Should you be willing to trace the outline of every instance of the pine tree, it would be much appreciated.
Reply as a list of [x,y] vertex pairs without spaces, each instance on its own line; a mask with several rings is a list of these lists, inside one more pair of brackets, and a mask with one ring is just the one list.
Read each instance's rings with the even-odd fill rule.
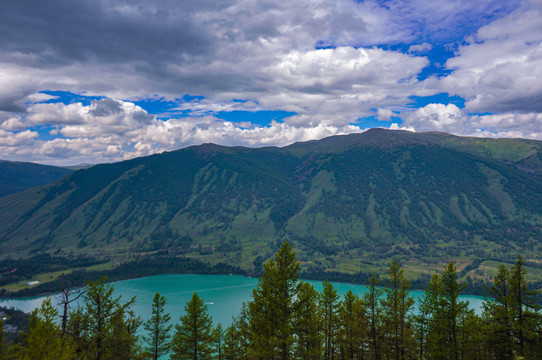
[[76,345],[77,358],[82,358],[91,359],[90,355],[91,349],[90,338],[89,340],[88,321],[83,308],[78,308],[74,311],[71,311],[67,320],[67,324],[65,332],[65,336],[70,337]]
[[382,300],[383,314],[383,328],[386,333],[385,344],[386,352],[388,356],[397,360],[409,358],[408,354],[413,353],[415,348],[411,321],[411,309],[415,301],[408,296],[409,292],[410,284],[406,279],[403,272],[395,257],[388,267],[387,287],[384,291],[386,297]]
[[469,359],[470,360],[485,359],[484,338],[484,326],[481,317],[475,314],[474,310],[470,309],[467,309],[459,314],[457,325],[458,325],[458,340],[459,358],[463,360]]
[[107,338],[107,354],[106,358],[111,359],[135,359],[140,357],[141,353],[141,349],[139,345],[139,336],[137,335],[137,331],[141,323],[140,318],[136,316],[131,308],[117,304],[114,312],[110,319],[111,333]]
[[60,326],[56,323],[55,319],[58,315],[58,311],[52,306],[50,298],[47,298],[42,304],[40,308],[32,312],[29,326],[28,335],[24,341],[24,348],[18,358],[25,360],[32,360],[36,359],[45,360],[70,360],[75,358],[75,345],[67,338],[61,337],[61,331]]
[[445,314],[449,323],[449,330],[451,334],[451,345],[453,349],[453,359],[458,360],[459,358],[458,333],[458,327],[457,323],[458,319],[463,313],[467,309],[468,303],[464,302],[458,300],[461,292],[465,285],[462,285],[457,282],[457,273],[455,265],[451,261],[441,275],[442,281],[442,294],[444,301],[444,308]]
[[381,330],[381,311],[380,300],[382,292],[382,289],[378,287],[380,285],[380,281],[374,272],[372,271],[368,291],[364,296],[364,301],[367,305],[368,312],[369,332],[369,347],[372,355],[372,359],[377,360],[381,360],[381,339],[382,335]]
[[223,350],[224,342],[224,337],[225,333],[222,327],[221,323],[218,323],[212,334],[213,338],[213,343],[215,350],[215,355],[214,359],[219,360],[223,360],[224,358]]
[[337,341],[337,331],[339,326],[338,315],[339,296],[337,291],[329,281],[324,281],[322,293],[320,295],[320,300],[319,305],[322,316],[323,324],[323,347],[324,353],[323,360],[331,360],[335,359],[337,348],[336,349]]
[[424,304],[427,308],[427,334],[425,340],[425,347],[423,352],[426,358],[431,359],[452,359],[448,354],[450,348],[449,339],[449,323],[444,311],[445,303],[442,294],[442,280],[440,276],[436,274],[431,277],[424,294]]
[[153,298],[151,316],[144,324],[144,328],[148,335],[144,337],[144,340],[146,345],[145,349],[149,359],[157,360],[159,357],[168,353],[170,348],[169,340],[170,338],[170,332],[172,325],[168,324],[170,320],[170,314],[165,312],[166,299],[157,292]]
[[208,360],[212,359],[213,350],[212,321],[211,317],[207,311],[207,307],[195,291],[192,297],[185,307],[185,315],[180,317],[180,324],[175,324],[175,333],[172,340],[171,349],[172,351],[170,359],[175,360]]
[[[533,291],[528,289],[526,278],[526,271],[524,267],[524,261],[520,255],[510,271],[510,280],[509,278],[511,300],[510,305],[513,318],[512,331],[517,343],[517,353],[521,356],[531,356],[530,352],[529,345],[534,345],[536,338],[536,331],[539,326],[540,314],[538,313],[539,307],[536,303],[536,297],[540,291]],[[532,347],[537,349],[537,346]]]
[[248,359],[249,330],[248,307],[246,303],[243,303],[240,313],[232,319],[232,323],[226,330],[224,337],[224,360],[244,360]]
[[366,315],[367,309],[365,305],[358,296],[353,294],[350,289],[345,295],[343,300],[339,303],[339,312],[338,312],[340,328],[338,330],[339,345],[341,358],[346,360],[365,359],[365,347],[368,341],[367,334],[368,324],[368,320]]
[[79,289],[72,289],[67,286],[65,281],[64,274],[62,274],[62,288],[60,294],[60,300],[59,305],[62,305],[62,314],[60,315],[61,321],[61,336],[65,336],[68,322],[70,304],[77,301],[84,294],[85,290]]
[[253,291],[253,301],[249,303],[250,329],[250,336],[249,357],[261,359],[275,359],[286,360],[290,358],[291,350],[294,341],[293,332],[293,316],[294,302],[298,289],[298,271],[299,265],[292,247],[289,243],[285,241],[274,257],[263,265],[264,272],[259,279],[257,287]]
[[[433,296],[437,296],[435,292],[429,293],[427,288],[424,296],[419,299],[418,313],[414,317],[414,324],[415,338],[417,345],[417,359],[424,359],[427,346],[428,328],[429,328],[430,316],[432,308],[432,304],[436,302],[433,298]],[[428,286],[431,287],[431,284]]]
[[459,295],[465,285],[459,284],[457,280],[457,272],[454,264],[451,261],[440,276],[434,275],[431,280],[425,294],[430,311],[429,316],[426,355],[427,358],[439,358],[459,360],[461,350],[459,344],[460,328],[458,324],[461,317],[464,316],[467,309],[468,303],[459,301]]
[[297,295],[297,299],[295,303],[294,322],[293,330],[297,341],[294,350],[294,358],[302,360],[320,359],[322,347],[322,337],[320,332],[321,326],[321,315],[316,300],[318,297],[318,293],[311,284],[301,281]]
[[5,341],[4,324],[3,320],[4,319],[0,318],[0,360],[4,360],[7,359],[8,353],[8,347]]
[[488,346],[492,357],[497,360],[512,360],[514,347],[512,335],[512,324],[511,299],[509,279],[511,274],[504,264],[501,264],[494,278],[493,283],[487,290],[490,296],[483,304],[483,314],[485,321],[485,326],[484,333],[487,334]]
[[225,333],[224,337],[223,356],[225,360],[234,360],[242,358],[242,352],[240,344],[239,339],[238,331],[235,325],[235,318],[234,318],[231,325],[227,327]]
[[99,360],[105,359],[113,350],[111,350],[119,344],[115,341],[122,341],[113,335],[113,328],[112,317],[120,313],[124,314],[128,314],[131,307],[135,302],[135,296],[123,305],[120,302],[121,297],[113,298],[114,289],[113,285],[105,283],[105,277],[95,282],[88,282],[84,298],[84,313],[75,316],[81,319],[73,321],[80,321],[81,332],[77,337],[88,345],[84,346],[89,352],[87,358]]

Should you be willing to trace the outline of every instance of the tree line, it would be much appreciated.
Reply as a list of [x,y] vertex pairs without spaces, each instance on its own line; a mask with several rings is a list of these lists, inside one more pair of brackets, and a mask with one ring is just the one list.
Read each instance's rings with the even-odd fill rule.
[[[537,291],[528,289],[523,260],[520,256],[512,267],[500,266],[488,290],[492,297],[484,300],[481,314],[475,313],[459,296],[465,285],[459,282],[455,265],[451,262],[438,274],[433,275],[423,296],[416,305],[410,293],[410,284],[396,259],[390,263],[386,276],[381,279],[373,273],[367,291],[361,297],[349,291],[341,298],[331,283],[325,280],[319,293],[310,283],[299,280],[299,263],[291,245],[285,242],[272,259],[264,263],[264,270],[249,302],[243,304],[240,313],[233,317],[231,325],[223,329],[221,324],[214,325],[203,300],[196,292],[185,306],[185,312],[174,325],[165,309],[166,299],[158,293],[154,295],[150,318],[144,322],[132,311],[135,297],[124,303],[113,295],[113,286],[101,280],[89,283],[84,293],[75,295],[69,291],[63,291],[61,315],[48,298],[31,316],[29,328],[16,345],[4,343],[0,330],[0,360],[9,359],[146,359],[199,360],[295,360],[366,360],[446,359],[455,360],[513,360],[542,358],[542,314],[536,302]],[[82,295],[82,306],[70,312],[67,306]]]

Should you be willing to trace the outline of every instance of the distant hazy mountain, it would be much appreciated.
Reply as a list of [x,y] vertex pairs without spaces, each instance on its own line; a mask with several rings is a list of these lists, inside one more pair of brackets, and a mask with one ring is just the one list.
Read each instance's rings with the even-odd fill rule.
[[74,171],[85,169],[89,168],[95,165],[95,164],[86,163],[82,163],[80,164],[69,166],[64,166],[64,168]]
[[520,252],[528,257],[542,252],[542,142],[516,139],[487,139],[459,137],[440,133],[417,133],[374,129],[363,133],[294,144],[283,148],[260,148],[226,147],[208,144],[112,164],[99,165],[76,172],[47,186],[0,198],[0,254],[20,257],[40,252],[127,256],[144,256],[158,250],[167,250],[171,254],[182,254],[210,262],[222,261],[248,268],[272,255],[280,242],[287,239],[293,242],[305,267],[343,271],[362,270],[382,266],[394,256],[401,257],[406,268],[418,272],[434,269],[451,258],[458,259],[461,267],[483,259],[511,260]]
[[0,160],[0,197],[28,189],[34,187],[48,184],[72,172],[72,170],[64,168],[24,162],[16,162]]

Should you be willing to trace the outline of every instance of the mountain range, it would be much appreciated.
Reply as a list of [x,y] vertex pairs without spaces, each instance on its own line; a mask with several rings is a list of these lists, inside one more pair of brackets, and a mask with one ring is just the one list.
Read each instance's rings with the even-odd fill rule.
[[[244,148],[206,144],[116,163],[99,165],[76,171],[50,184],[0,198],[0,257],[25,258],[44,253],[65,256],[83,254],[111,259],[124,260],[164,253],[197,259],[211,264],[222,262],[247,269],[258,267],[286,240],[292,241],[305,270],[350,272],[384,268],[393,257],[399,257],[409,277],[432,271],[452,259],[470,276],[484,276],[491,273],[499,262],[511,262],[521,253],[533,268],[541,269],[542,236],[542,142],[533,140],[460,137],[442,133],[423,133],[373,129],[362,133],[297,143],[284,147]],[[533,278],[542,279],[542,270],[531,271]]]
[[35,187],[48,184],[72,172],[74,170],[66,168],[25,162],[16,162],[0,160],[0,197]]

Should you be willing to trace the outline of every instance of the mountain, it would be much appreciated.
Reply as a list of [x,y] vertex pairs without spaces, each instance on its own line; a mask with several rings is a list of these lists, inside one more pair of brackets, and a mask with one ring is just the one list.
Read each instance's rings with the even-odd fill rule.
[[25,162],[16,162],[0,160],[0,197],[22,191],[31,188],[48,184],[72,172],[72,170],[60,167],[51,166]]
[[49,185],[0,198],[0,254],[17,258],[43,253],[66,255],[86,254],[119,259],[147,256],[165,250],[171,255],[183,255],[210,263],[224,262],[248,269],[270,257],[281,242],[287,239],[293,242],[305,269],[312,271],[334,270],[344,272],[384,268],[394,255],[401,259],[409,276],[432,271],[451,259],[456,260],[460,269],[491,272],[499,261],[509,262],[522,253],[533,265],[540,264],[537,256],[542,250],[542,142],[517,139],[486,139],[459,137],[441,133],[419,133],[374,129],[361,133],[293,144],[282,148],[270,147],[257,148],[229,147],[207,144],[112,164],[104,164],[77,171]]

